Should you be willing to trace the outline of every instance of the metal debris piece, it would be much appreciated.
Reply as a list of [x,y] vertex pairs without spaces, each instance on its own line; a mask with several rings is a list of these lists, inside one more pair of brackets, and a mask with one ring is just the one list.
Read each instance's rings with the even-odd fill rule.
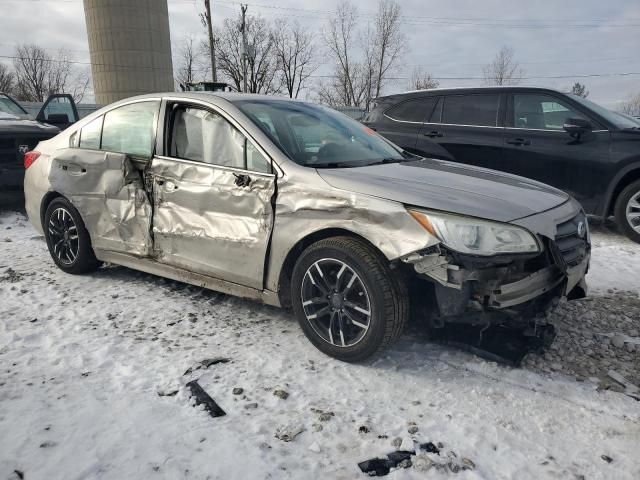
[[205,410],[213,417],[218,417],[226,415],[224,411],[207,393],[196,381],[189,381],[185,386],[191,390],[192,397],[195,398],[195,404],[199,405],[203,404],[205,406]]
[[607,375],[625,388],[624,394],[628,395],[636,400],[640,401],[640,388],[633,384],[620,374],[613,370],[608,370]]
[[202,368],[206,369],[213,365],[223,363],[227,363],[231,360],[228,358],[220,357],[216,357],[211,359],[205,359],[201,361],[193,367],[189,367],[183,374],[183,376],[191,374],[194,370],[198,370]]

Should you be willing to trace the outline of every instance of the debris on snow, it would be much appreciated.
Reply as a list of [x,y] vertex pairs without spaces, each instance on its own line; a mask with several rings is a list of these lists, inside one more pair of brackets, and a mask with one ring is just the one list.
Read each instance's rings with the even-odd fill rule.
[[233,387],[232,394],[235,395],[239,395],[243,394],[244,390],[243,388],[239,387],[235,387],[234,389]]
[[294,422],[280,427],[276,430],[275,437],[285,442],[290,442],[295,439],[298,435],[304,431],[304,426],[296,422]]
[[289,397],[289,393],[286,391],[282,389],[276,389],[275,391],[274,389],[273,395],[285,400]]
[[224,411],[207,393],[196,381],[192,381],[188,383],[187,382],[186,387],[190,389],[196,405],[204,405],[204,409],[208,412],[211,417],[218,417],[226,415]]

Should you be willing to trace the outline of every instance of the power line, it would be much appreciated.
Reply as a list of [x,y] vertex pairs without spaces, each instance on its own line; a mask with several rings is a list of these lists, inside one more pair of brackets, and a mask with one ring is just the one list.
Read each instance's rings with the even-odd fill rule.
[[[547,76],[529,76],[513,77],[517,80],[542,79],[561,79],[584,78],[627,76],[640,75],[640,72],[615,72],[611,73],[555,75]],[[167,69],[149,66],[138,66],[115,64],[86,62],[70,60],[50,59],[42,59],[43,62],[63,63],[96,66],[121,68],[126,69],[148,69],[162,71],[166,71]],[[472,76],[433,76],[432,78],[439,80],[482,80],[484,77]],[[29,60],[25,57],[8,55],[0,55],[1,58],[16,60]],[[309,77],[318,78],[336,78],[336,75],[312,75]],[[405,80],[410,77],[386,77],[390,80]]]
[[[441,17],[402,15],[401,23],[408,25],[421,25],[425,24],[433,26],[454,27],[462,26],[499,28],[520,29],[589,28],[635,28],[640,27],[640,23],[605,23],[595,19],[572,20],[568,19],[502,19],[475,17]],[[304,18],[311,18],[316,19],[320,16],[328,16],[336,13],[336,10],[327,10],[309,9],[279,5],[271,5],[255,3],[248,3],[249,6],[260,9],[285,11],[287,17]],[[23,2],[44,3],[50,2],[63,3],[79,3],[83,0],[1,0],[5,3]],[[195,4],[195,0],[171,0],[169,4],[179,4],[184,3]],[[218,3],[230,5],[240,5],[240,2],[229,0],[218,0]],[[367,12],[358,14],[366,18],[375,17],[376,13]],[[290,11],[303,12],[307,14],[295,15]],[[638,18],[626,19],[636,22],[640,22]]]

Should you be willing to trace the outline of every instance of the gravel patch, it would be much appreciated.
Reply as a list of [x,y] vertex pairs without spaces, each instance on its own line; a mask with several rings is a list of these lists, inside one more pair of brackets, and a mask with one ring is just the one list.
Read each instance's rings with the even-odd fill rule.
[[549,350],[542,354],[530,354],[523,360],[523,368],[544,373],[556,372],[572,376],[579,380],[597,382],[601,389],[610,389],[623,392],[623,387],[607,375],[610,370],[614,370],[635,385],[640,385],[640,344],[636,344],[640,327],[640,297],[635,293],[613,291],[605,296],[599,296],[563,303],[550,315],[549,320],[556,326],[557,336]]

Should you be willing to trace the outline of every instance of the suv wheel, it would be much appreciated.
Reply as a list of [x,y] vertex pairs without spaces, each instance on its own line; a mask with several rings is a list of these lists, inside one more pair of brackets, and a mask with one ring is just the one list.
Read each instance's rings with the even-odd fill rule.
[[640,179],[624,188],[618,197],[615,207],[615,218],[618,225],[628,238],[636,242],[640,243]]
[[98,268],[100,263],[96,258],[92,249],[89,235],[79,213],[67,199],[60,197],[53,200],[47,207],[44,218],[44,229],[47,245],[52,258],[58,267],[67,273],[78,274],[89,272]]
[[294,311],[305,335],[323,353],[343,361],[356,362],[366,359],[387,346],[401,334],[408,317],[408,297],[405,283],[392,272],[384,258],[364,242],[348,237],[334,237],[317,242],[304,251],[294,267],[291,285],[291,296]]

